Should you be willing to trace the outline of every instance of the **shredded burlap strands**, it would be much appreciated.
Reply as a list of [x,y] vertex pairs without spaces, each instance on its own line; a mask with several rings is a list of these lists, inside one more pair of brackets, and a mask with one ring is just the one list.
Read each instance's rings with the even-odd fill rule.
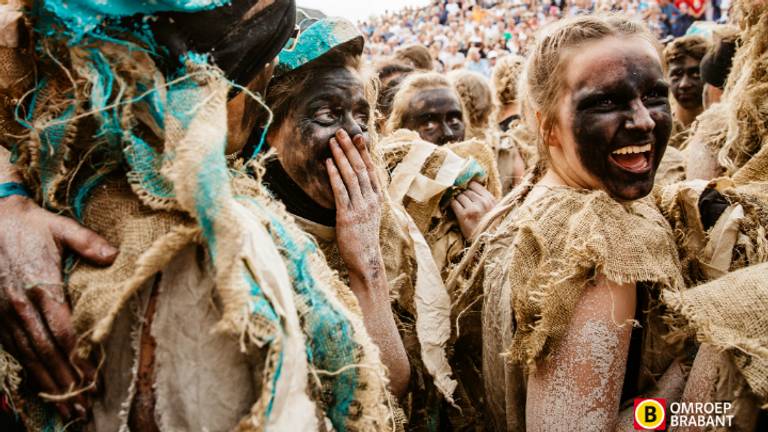
[[[768,227],[768,183],[750,182],[738,184],[729,178],[721,178],[712,181],[694,180],[676,183],[656,190],[656,197],[659,208],[671,225],[674,231],[681,261],[681,266],[687,285],[691,286],[717,278],[731,271],[768,260],[768,240],[766,234]],[[705,231],[700,214],[699,203],[701,195],[707,189],[714,189],[724,197],[729,204],[712,227]]]
[[[67,44],[68,34],[43,31],[47,77],[34,92],[35,109],[28,117],[29,136],[18,146],[18,162],[40,198],[50,207],[82,217],[87,224],[120,248],[118,259],[111,267],[98,269],[81,262],[70,274],[70,290],[78,332],[96,342],[104,340],[121,309],[145,281],[163,269],[178,252],[191,242],[204,246],[222,310],[221,320],[213,330],[240,338],[243,352],[252,344],[269,352],[264,365],[262,392],[248,417],[240,423],[241,430],[318,430],[316,400],[337,430],[377,430],[390,419],[382,364],[361,323],[349,324],[355,314],[336,303],[332,279],[310,271],[313,253],[282,227],[293,222],[267,205],[251,205],[236,198],[224,153],[227,135],[226,101],[230,86],[219,70],[209,65],[207,57],[189,53],[182,59],[183,67],[174,75],[164,76],[152,60],[153,46],[138,34],[107,26],[104,34],[79,34],[78,44]],[[311,377],[313,371],[327,373],[321,389]],[[347,337],[337,337],[340,328],[346,328]]]
[[509,214],[510,223],[502,225],[486,266],[485,289],[486,297],[484,315],[494,314],[494,309],[510,301],[517,325],[506,354],[509,358],[531,367],[550,352],[566,330],[572,313],[583,291],[598,273],[617,283],[645,283],[675,291],[683,288],[674,242],[668,225],[652,203],[645,199],[623,204],[617,202],[601,191],[584,191],[564,187],[552,189],[538,199]]
[[21,378],[20,374],[22,369],[16,359],[6,352],[0,344],[0,394],[4,394],[9,395],[14,393],[18,388],[21,382]]
[[731,355],[737,368],[744,377],[751,391],[760,397],[761,403],[768,408],[768,264],[763,263],[733,272],[713,281],[682,292],[664,291],[664,300],[672,309],[686,320],[689,327],[701,343],[709,344]]

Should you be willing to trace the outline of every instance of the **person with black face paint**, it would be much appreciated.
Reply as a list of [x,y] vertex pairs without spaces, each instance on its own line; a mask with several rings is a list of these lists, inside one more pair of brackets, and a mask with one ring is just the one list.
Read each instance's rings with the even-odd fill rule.
[[703,91],[704,83],[701,77],[700,64],[703,57],[707,51],[709,43],[704,37],[697,35],[690,35],[673,40],[664,50],[663,59],[672,94],[675,102],[673,114],[676,125],[673,135],[689,128],[691,124],[703,110]]
[[[456,90],[446,77],[437,73],[421,73],[411,75],[401,85],[393,100],[392,111],[386,126],[386,134],[390,135],[400,129],[405,129],[417,132],[421,139],[439,146],[459,143],[465,140],[466,126],[467,122],[461,100]],[[470,240],[474,238],[475,228],[483,216],[495,205],[497,197],[481,184],[473,182],[468,190],[461,193],[451,200],[451,206],[460,225],[464,238]],[[496,166],[490,167],[496,174]]]
[[[339,272],[355,294],[361,307],[365,324],[379,348],[388,367],[391,392],[401,397],[409,385],[410,365],[398,332],[390,301],[389,270],[399,275],[402,270],[397,262],[401,257],[384,257],[380,246],[382,225],[391,222],[382,218],[384,192],[370,148],[369,128],[373,121],[370,97],[370,81],[363,73],[359,62],[364,40],[352,24],[342,19],[328,18],[310,24],[301,34],[296,46],[281,54],[274,79],[267,90],[266,103],[275,115],[266,135],[266,144],[276,153],[266,160],[266,171],[262,179],[267,187],[298,221],[300,226],[315,237],[333,268]],[[329,32],[336,38],[325,47]],[[255,133],[251,139],[258,140],[261,136]],[[393,227],[383,231],[392,232]]]
[[[246,99],[263,90],[273,71],[270,64],[295,30],[294,0],[234,0],[227,2],[67,2],[48,0],[32,13],[45,15],[38,37],[51,51],[37,59],[41,80],[35,90],[35,109],[26,126],[38,133],[18,144],[18,169],[3,164],[3,173],[20,174],[31,190],[2,188],[27,201],[13,214],[2,201],[4,219],[26,230],[26,235],[0,237],[2,264],[17,272],[3,272],[3,306],[19,307],[18,313],[5,307],[1,318],[16,321],[16,328],[2,325],[0,355],[4,374],[14,365],[30,372],[20,380],[4,375],[0,389],[14,400],[19,417],[29,430],[63,429],[72,416],[86,417],[83,428],[96,431],[253,430],[324,430],[326,418],[337,428],[376,430],[391,424],[384,366],[342,284],[283,209],[273,203],[241,167],[227,166],[226,151],[239,151],[255,122]],[[35,202],[75,217],[120,247],[101,257],[116,263],[104,269],[80,261],[67,271],[67,284],[43,278],[60,274],[58,236],[46,225],[24,225],[45,220]],[[29,159],[45,139],[50,114],[70,131],[50,154],[59,164],[54,176]],[[102,354],[97,385],[93,373],[66,362],[89,352]],[[40,397],[57,404],[60,417],[35,397],[41,389]],[[318,379],[309,380],[310,370],[335,371]],[[78,106],[78,116],[59,110],[61,106]],[[67,90],[71,79],[80,84],[75,95]],[[67,55],[51,59],[52,51]],[[73,314],[60,314],[71,305]],[[51,344],[48,332],[59,339]]]
[[[497,430],[535,431],[554,430],[627,430],[632,421],[632,410],[620,411],[623,402],[641,394],[678,395],[684,384],[684,374],[663,339],[666,328],[658,315],[658,297],[663,289],[675,290],[683,288],[673,233],[653,202],[644,198],[652,191],[657,168],[667,146],[672,120],[658,42],[645,26],[622,17],[579,16],[551,24],[540,32],[525,71],[525,118],[536,133],[539,161],[528,180],[508,194],[478,228],[486,233],[466,254],[466,260],[480,261],[482,271],[462,274],[463,262],[449,278],[448,289],[454,280],[465,286],[453,305],[457,310],[472,309],[474,299],[482,295],[481,323],[473,322],[471,312],[457,325],[466,329],[480,328],[482,343],[482,377],[472,378],[471,368],[463,368],[462,382],[484,381],[487,421]],[[475,333],[466,342],[481,338]]]

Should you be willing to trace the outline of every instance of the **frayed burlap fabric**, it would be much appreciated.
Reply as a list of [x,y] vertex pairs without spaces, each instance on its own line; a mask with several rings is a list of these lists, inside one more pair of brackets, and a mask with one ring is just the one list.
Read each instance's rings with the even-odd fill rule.
[[685,160],[681,151],[673,147],[667,147],[664,155],[657,169],[655,179],[655,185],[662,186],[685,180],[686,174]]
[[[699,342],[713,346],[719,351],[726,352],[732,359],[738,371],[745,379],[750,391],[759,396],[761,404],[768,408],[768,264],[764,263],[732,272],[715,280],[683,292],[665,292],[664,297],[666,303],[678,314],[684,318],[689,331],[695,335]],[[745,389],[730,388],[728,398],[737,396]]]
[[[737,183],[728,178],[720,178],[712,181],[694,180],[676,183],[656,190],[655,194],[658,206],[673,228],[681,262],[681,267],[687,286],[693,286],[722,276],[727,273],[744,267],[768,261],[768,240],[766,236],[768,229],[768,183],[760,181]],[[709,230],[705,230],[701,219],[699,205],[700,198],[705,189],[714,189],[726,199],[728,206],[716,222]],[[755,178],[759,178],[764,174],[757,174]],[[742,180],[747,178],[746,172]]]
[[[422,234],[414,226],[409,230],[409,217],[402,208],[386,197],[383,204],[380,233],[382,253],[398,328],[411,364],[411,384],[409,394],[403,404],[409,423],[408,430],[417,430],[429,422],[440,421],[435,416],[443,399],[452,403],[455,384],[447,358],[446,346],[450,333],[450,300]],[[332,269],[336,270],[344,282],[349,282],[346,266],[340,256],[334,228],[296,217],[299,226],[314,237]]]
[[[328,419],[336,430],[382,430],[391,423],[386,371],[364,327],[354,297],[326,265],[315,245],[243,170],[227,166],[224,151],[227,141],[227,96],[231,86],[219,70],[209,64],[208,57],[189,52],[178,71],[166,75],[156,63],[156,47],[146,35],[147,26],[130,30],[107,23],[94,34],[78,26],[78,39],[65,31],[41,30],[39,71],[40,79],[31,95],[34,109],[20,117],[28,132],[16,144],[17,163],[32,191],[44,206],[76,217],[121,248],[114,266],[98,269],[81,262],[70,273],[69,291],[84,353],[89,343],[100,344],[110,335],[117,319],[126,313],[125,305],[190,244],[199,245],[207,258],[205,272],[221,305],[220,321],[201,330],[240,340],[243,353],[253,349],[267,352],[261,368],[261,391],[253,399],[251,413],[237,426],[242,430],[316,430]],[[87,16],[88,21],[98,27],[101,17]],[[158,401],[157,407],[174,410],[166,401]],[[205,401],[197,400],[196,411],[204,410]]]
[[438,267],[446,275],[450,267],[459,260],[466,245],[455,217],[449,207],[449,200],[463,189],[473,180],[479,181],[496,197],[500,197],[501,189],[494,154],[484,142],[473,140],[439,147],[422,140],[414,131],[398,130],[381,141],[380,147],[391,175],[389,192],[394,202],[402,204],[426,238]]
[[620,204],[604,192],[557,187],[546,190],[530,202],[524,202],[527,193],[520,193],[520,205],[507,215],[486,243],[483,310],[483,370],[488,408],[497,427],[519,430],[525,430],[525,375],[549,355],[567,330],[572,313],[582,294],[599,273],[615,283],[637,283],[641,314],[637,318],[643,332],[638,379],[635,384],[640,391],[648,390],[666,369],[675,355],[662,338],[667,331],[660,318],[664,310],[658,299],[662,288],[675,292],[683,288],[674,240],[668,224],[649,199]]

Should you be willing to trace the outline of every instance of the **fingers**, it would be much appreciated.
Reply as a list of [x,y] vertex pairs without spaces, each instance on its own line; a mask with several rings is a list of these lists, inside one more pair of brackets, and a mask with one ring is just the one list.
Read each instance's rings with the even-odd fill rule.
[[[39,359],[34,350],[27,336],[14,319],[6,316],[5,323],[3,335],[3,346],[16,356],[20,362],[33,378],[41,390],[46,393],[57,394],[61,393],[60,389],[47,369]],[[56,408],[64,418],[71,418],[71,412],[66,404],[56,404]],[[9,333],[13,339],[8,338]]]
[[342,149],[338,141],[334,138],[329,141],[334,163],[346,188],[350,203],[353,205],[362,199],[362,193],[360,187],[360,183],[358,179],[358,175],[352,167],[346,155]]
[[[62,348],[65,353],[70,353],[70,359],[79,377],[88,382],[92,382],[95,378],[95,368],[90,361],[74,356],[75,347],[77,338],[74,330],[70,308],[63,300],[64,294],[60,286],[39,285],[28,290],[30,296],[37,306],[43,317],[57,345]],[[51,292],[57,290],[61,293]]]
[[458,219],[459,218],[463,217],[465,210],[464,206],[456,199],[452,199],[450,202],[450,207],[454,212]]
[[459,202],[462,206],[465,209],[469,209],[473,207],[473,203],[471,199],[465,194],[467,193],[463,193],[456,196],[455,200]]
[[[355,176],[354,180],[357,184],[361,193],[360,197],[369,196],[373,190],[371,182],[368,175],[368,170],[357,145],[354,144],[347,133],[341,128],[336,134],[336,141],[343,151],[350,166]],[[342,177],[346,183],[347,179],[344,176],[343,168],[340,166]],[[356,196],[354,194],[351,197],[354,206]]]
[[[29,301],[14,301],[13,306],[16,313],[18,327],[25,329],[24,333],[30,343],[31,349],[55,381],[59,389],[65,391],[70,391],[76,388],[80,382],[67,357],[63,355],[53,340],[38,313]],[[82,396],[77,396],[73,400],[83,411],[87,400]],[[17,334],[16,341],[20,340],[21,335]]]
[[383,191],[380,183],[377,169],[366,146],[366,140],[363,135],[358,135],[353,138],[353,140],[359,151],[368,172],[368,176],[370,180],[372,190],[381,197]]
[[76,252],[83,257],[97,264],[106,265],[111,264],[117,255],[118,250],[110,245],[106,240],[94,232],[80,225],[75,221],[66,217],[56,216],[55,220],[50,224],[50,228],[56,240],[61,244]]
[[338,209],[346,209],[350,207],[350,199],[346,187],[334,162],[330,159],[326,159],[326,166],[334,196],[335,206]]

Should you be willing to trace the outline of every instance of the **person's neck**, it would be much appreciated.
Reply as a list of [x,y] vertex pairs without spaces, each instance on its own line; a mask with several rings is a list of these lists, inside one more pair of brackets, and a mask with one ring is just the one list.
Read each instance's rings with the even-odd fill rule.
[[503,106],[499,114],[498,118],[499,122],[503,121],[507,119],[512,116],[519,115],[519,110],[516,104],[507,105]]
[[263,179],[264,183],[274,196],[286,206],[286,210],[293,215],[319,224],[332,227],[335,226],[336,216],[335,209],[329,209],[321,206],[315,201],[297,184],[290,177],[282,166],[278,158],[274,157],[267,160],[265,164],[266,168]]
[[697,118],[697,116],[703,112],[703,107],[699,107],[698,109],[689,110],[682,107],[678,105],[675,111],[675,118],[683,124],[686,128],[690,126],[693,121]]

